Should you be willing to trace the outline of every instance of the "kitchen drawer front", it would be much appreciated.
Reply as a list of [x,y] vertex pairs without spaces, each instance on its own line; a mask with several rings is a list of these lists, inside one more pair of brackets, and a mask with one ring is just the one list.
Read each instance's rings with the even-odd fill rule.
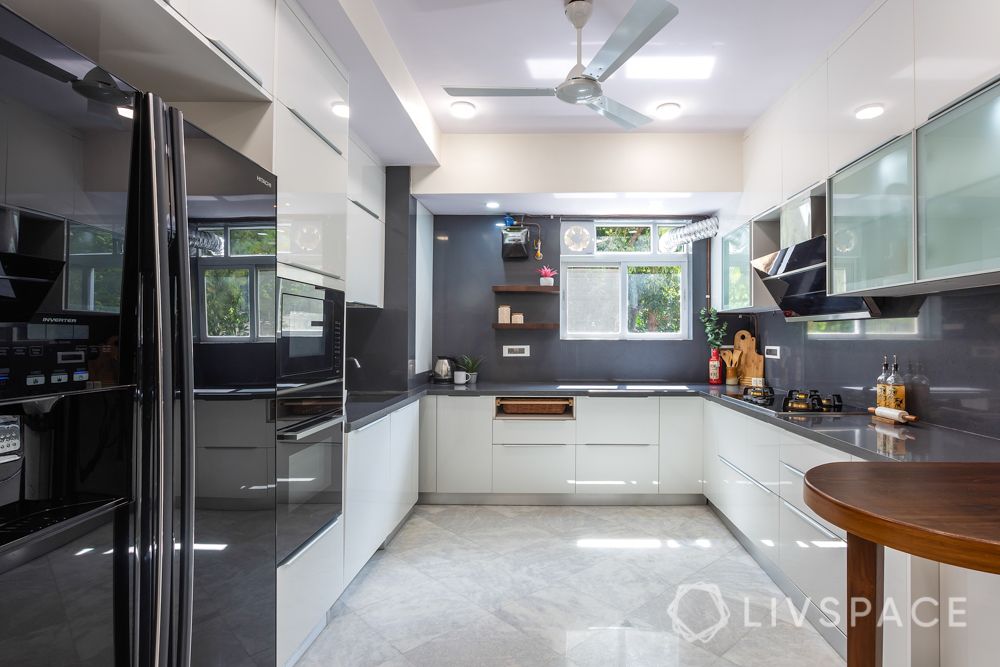
[[804,481],[804,472],[782,462],[780,472],[780,480],[781,496],[783,500],[821,524],[842,539],[846,539],[846,532],[840,528],[819,517],[805,502],[803,497]]
[[700,397],[666,397],[660,399],[659,453],[660,476],[659,493],[664,494],[682,494],[703,493],[703,468],[704,428],[703,411],[705,401]]
[[519,445],[493,445],[493,480],[492,487],[494,493],[573,493],[575,489],[573,481],[575,472],[575,449],[574,445],[558,444],[523,444]]
[[844,617],[846,593],[846,542],[805,515],[786,501],[782,501],[780,508],[780,565],[782,570],[815,605],[823,612],[822,602],[826,600],[825,607],[841,615],[839,628],[846,633],[846,626]]
[[646,445],[659,444],[659,399],[655,397],[628,397],[616,398],[582,397],[577,400],[578,444],[614,445],[619,444]]
[[526,420],[498,419],[493,421],[493,444],[533,444],[576,445],[576,420]]
[[576,472],[575,476],[577,493],[620,494],[658,494],[658,462],[659,448],[655,445],[577,445],[576,450]]
[[730,424],[731,430],[722,437],[718,445],[718,453],[746,474],[772,491],[777,493],[779,477],[779,447],[781,442],[788,439],[781,429],[771,427],[751,417],[739,415],[739,419]]
[[779,496],[753,479],[724,457],[719,457],[723,465],[725,478],[724,482],[726,498],[723,505],[723,511],[732,523],[753,543],[755,547],[774,562],[778,563],[779,523]]
[[841,462],[848,462],[852,459],[849,454],[834,449],[797,436],[790,436],[781,443],[779,457],[780,461],[803,473],[808,472],[811,468],[828,463]]

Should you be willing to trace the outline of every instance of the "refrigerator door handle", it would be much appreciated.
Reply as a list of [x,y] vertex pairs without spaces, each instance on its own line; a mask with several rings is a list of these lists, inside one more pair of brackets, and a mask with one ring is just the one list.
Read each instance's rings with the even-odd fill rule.
[[176,319],[177,329],[175,333],[179,395],[177,403],[180,409],[178,424],[180,430],[178,436],[182,475],[180,486],[181,498],[180,572],[176,647],[178,660],[174,663],[181,666],[189,666],[191,658],[193,605],[195,516],[195,425],[193,343],[193,317],[189,245],[184,134],[184,122],[182,112],[172,107],[168,113],[170,137],[173,191],[174,237],[172,262],[176,273]]

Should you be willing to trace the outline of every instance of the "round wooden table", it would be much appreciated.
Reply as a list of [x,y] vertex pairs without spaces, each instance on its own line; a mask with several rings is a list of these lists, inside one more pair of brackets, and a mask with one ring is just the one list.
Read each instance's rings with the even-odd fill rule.
[[[858,462],[825,464],[812,469],[805,474],[804,500],[817,514],[847,531],[847,610],[848,614],[847,667],[881,667],[881,636],[877,621],[882,605],[882,550],[885,546],[930,560],[1000,575],[1000,463],[926,463]],[[855,619],[849,617],[855,602],[874,611]]]

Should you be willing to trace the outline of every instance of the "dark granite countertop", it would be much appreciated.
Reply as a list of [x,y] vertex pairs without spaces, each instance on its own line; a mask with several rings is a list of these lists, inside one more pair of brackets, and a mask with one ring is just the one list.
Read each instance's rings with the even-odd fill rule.
[[542,395],[619,397],[636,396],[700,396],[796,434],[865,460],[880,461],[1000,461],[1000,439],[983,436],[923,423],[901,426],[883,425],[864,415],[776,415],[738,399],[739,389],[729,388],[733,395],[726,395],[727,387],[703,384],[661,383],[621,383],[610,382],[523,383],[497,383],[481,382],[476,385],[429,384],[399,393],[348,395],[346,431],[357,430],[426,395],[469,396],[538,396]]

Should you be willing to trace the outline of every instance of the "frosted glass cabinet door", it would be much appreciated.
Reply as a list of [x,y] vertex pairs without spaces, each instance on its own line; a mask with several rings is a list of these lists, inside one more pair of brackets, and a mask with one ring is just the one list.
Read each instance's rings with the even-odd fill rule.
[[994,86],[924,126],[917,132],[918,216],[918,278],[935,279],[1000,270],[1000,86]]
[[914,280],[913,259],[913,160],[912,135],[905,135],[833,176],[830,183],[830,282],[827,290],[832,294],[858,292],[909,283]]
[[807,195],[794,200],[782,207],[780,217],[780,248],[786,248],[812,238],[812,206],[811,197]]
[[722,245],[722,285],[723,289],[722,294],[723,310],[729,310],[752,307],[751,296],[750,237],[750,224],[748,223],[723,236]]

